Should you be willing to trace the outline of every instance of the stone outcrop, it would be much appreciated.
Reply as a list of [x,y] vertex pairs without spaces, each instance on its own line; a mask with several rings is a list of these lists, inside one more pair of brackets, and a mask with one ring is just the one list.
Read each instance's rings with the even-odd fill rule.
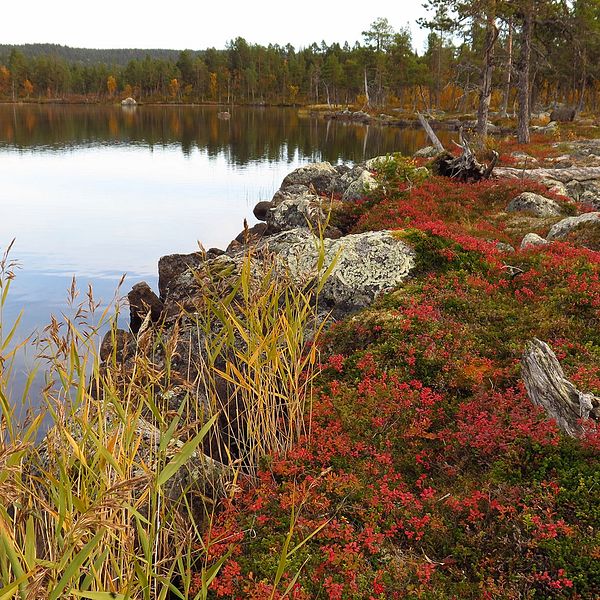
[[543,218],[560,216],[562,212],[561,206],[556,201],[531,192],[523,192],[511,201],[507,207],[507,212],[526,212],[537,217]]
[[363,198],[371,192],[375,190],[379,185],[371,173],[367,170],[363,170],[358,177],[351,182],[346,189],[342,197],[343,201],[348,202],[355,201]]
[[[415,265],[415,251],[388,230],[351,235],[335,240],[327,239],[323,241],[324,260],[323,269],[327,269],[333,260],[334,267],[322,290],[320,297],[322,301],[338,310],[351,310],[364,307],[370,304],[380,292],[394,288],[409,276]],[[294,279],[300,282],[308,282],[317,276],[317,262],[319,254],[318,239],[311,233],[301,228],[274,236],[266,241],[266,245],[270,251],[274,252],[285,270],[289,272]]]
[[550,230],[547,236],[547,240],[563,240],[574,230],[582,226],[583,224],[590,223],[598,224],[600,220],[600,212],[592,212],[573,217],[568,217],[555,224]]
[[333,166],[328,162],[322,162],[320,163],[313,163],[300,167],[293,171],[284,178],[280,189],[285,189],[295,185],[312,186],[317,194],[330,194],[338,191],[337,181],[340,175]]
[[[264,234],[268,235],[300,227],[308,227],[317,230],[325,223],[333,201],[352,202],[363,198],[380,185],[370,171],[376,169],[377,161],[386,160],[388,157],[378,157],[364,164],[351,167],[344,165],[332,166],[329,162],[315,163],[300,167],[286,176],[280,187],[275,193],[271,201],[260,201],[254,208],[254,216],[268,225],[268,229]],[[340,233],[330,229],[324,234],[328,237],[337,237]]]
[[550,114],[550,121],[561,122],[570,122],[574,121],[576,114],[576,109],[572,107],[560,107],[553,110]]

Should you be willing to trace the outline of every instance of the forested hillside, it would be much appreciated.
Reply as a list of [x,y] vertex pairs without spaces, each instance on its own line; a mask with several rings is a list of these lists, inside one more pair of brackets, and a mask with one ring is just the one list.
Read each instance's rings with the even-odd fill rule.
[[0,44],[0,55],[5,63],[13,50],[18,52],[28,59],[36,59],[46,57],[51,57],[73,63],[88,64],[104,64],[125,67],[130,61],[143,59],[147,56],[157,59],[177,61],[180,50],[162,49],[140,49],[132,48],[108,49],[76,48],[58,44],[38,43],[16,45]]

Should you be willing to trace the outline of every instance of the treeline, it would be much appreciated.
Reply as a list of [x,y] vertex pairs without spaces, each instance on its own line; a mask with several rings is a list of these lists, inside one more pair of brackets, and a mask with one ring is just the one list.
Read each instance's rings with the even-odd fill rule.
[[140,49],[132,48],[108,49],[76,48],[58,44],[40,43],[14,45],[0,44],[0,57],[8,57],[14,49],[29,59],[41,57],[50,56],[70,62],[93,65],[102,63],[110,65],[126,66],[130,61],[143,59],[148,55],[154,58],[176,61],[180,51],[171,49]]
[[[426,48],[421,55],[414,51],[408,29],[395,30],[386,19],[377,19],[363,34],[363,41],[354,45],[317,43],[298,50],[290,45],[257,45],[238,37],[221,50],[148,51],[143,57],[135,50],[80,50],[57,46],[4,47],[0,54],[0,96],[6,99],[78,97],[99,101],[131,96],[143,101],[158,101],[297,104],[302,103],[353,104],[374,109],[393,106],[413,109],[461,111],[478,110],[480,126],[484,130],[490,106],[505,113],[517,111],[522,122],[528,121],[532,107],[566,103],[581,109],[598,109],[600,86],[600,0],[428,0],[430,16],[419,24],[430,31]],[[98,62],[89,63],[90,56],[98,56]]]

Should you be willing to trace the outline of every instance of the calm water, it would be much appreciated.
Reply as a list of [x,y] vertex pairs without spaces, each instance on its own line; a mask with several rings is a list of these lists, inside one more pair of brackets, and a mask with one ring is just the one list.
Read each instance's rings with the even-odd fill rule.
[[199,241],[206,247],[224,247],[240,232],[244,218],[253,223],[252,208],[258,201],[270,198],[288,172],[305,163],[323,159],[333,163],[358,161],[393,151],[411,152],[425,144],[424,132],[322,121],[298,116],[296,109],[232,109],[230,120],[218,120],[216,107],[102,107],[20,106],[0,105],[0,250],[16,239],[11,256],[20,263],[6,311],[9,319],[23,309],[23,336],[48,322],[50,314],[63,311],[73,275],[82,287],[92,282],[96,296],[109,303],[121,276],[126,273],[125,292],[140,279],[156,286],[158,258],[164,254],[195,251]]

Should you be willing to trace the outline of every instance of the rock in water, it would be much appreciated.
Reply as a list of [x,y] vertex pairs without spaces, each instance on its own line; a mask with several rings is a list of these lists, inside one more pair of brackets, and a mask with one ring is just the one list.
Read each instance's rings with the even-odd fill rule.
[[529,397],[533,403],[544,408],[550,418],[555,419],[559,428],[568,435],[574,437],[580,435],[585,429],[580,422],[590,419],[600,422],[600,399],[593,395],[579,391],[565,376],[557,357],[549,346],[538,339],[534,339],[527,344],[522,360],[522,376]]
[[128,294],[128,299],[130,307],[130,327],[133,334],[137,334],[144,320],[149,312],[151,322],[156,323],[160,320],[161,315],[163,311],[163,303],[145,281],[134,285],[132,289]]

